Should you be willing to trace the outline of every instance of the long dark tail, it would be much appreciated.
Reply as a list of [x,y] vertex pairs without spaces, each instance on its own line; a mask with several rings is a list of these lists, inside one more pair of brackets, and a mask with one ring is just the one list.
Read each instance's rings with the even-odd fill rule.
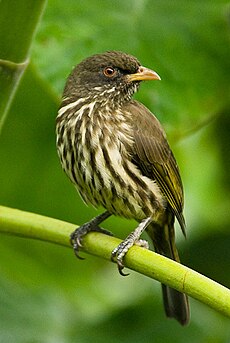
[[[147,229],[147,231],[153,242],[155,250],[158,253],[174,260],[180,263],[180,261],[175,243],[174,227],[172,222],[172,224],[166,224],[162,227],[155,224],[150,224]],[[189,323],[190,317],[189,305],[187,296],[184,294],[163,284],[162,283],[163,300],[165,312],[168,317],[177,319],[181,325],[185,325]]]

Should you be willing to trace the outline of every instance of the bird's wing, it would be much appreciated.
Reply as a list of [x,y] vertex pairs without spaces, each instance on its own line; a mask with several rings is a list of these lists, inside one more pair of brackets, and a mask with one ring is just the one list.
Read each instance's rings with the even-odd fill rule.
[[157,118],[142,104],[136,101],[131,101],[125,106],[124,110],[128,112],[134,126],[134,144],[132,152],[132,157],[133,161],[145,176],[155,180],[168,202],[179,223],[184,234],[185,234],[185,223],[183,215],[183,188],[177,164],[172,152],[169,146],[164,132]]

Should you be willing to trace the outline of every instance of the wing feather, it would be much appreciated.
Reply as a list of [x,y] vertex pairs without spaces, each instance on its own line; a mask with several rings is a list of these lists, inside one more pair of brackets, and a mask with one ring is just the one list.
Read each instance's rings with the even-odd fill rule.
[[132,101],[126,105],[124,109],[132,119],[132,123],[134,123],[134,144],[132,152],[131,151],[133,161],[142,172],[146,176],[156,181],[162,192],[166,198],[172,211],[176,217],[184,234],[185,234],[185,223],[183,215],[183,205],[184,201],[183,192],[183,188],[178,166],[177,165],[176,161],[167,141],[166,136],[157,118],[142,104],[136,101]]

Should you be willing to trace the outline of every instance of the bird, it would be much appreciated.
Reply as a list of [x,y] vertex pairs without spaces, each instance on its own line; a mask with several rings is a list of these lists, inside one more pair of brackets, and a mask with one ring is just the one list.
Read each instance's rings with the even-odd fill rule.
[[[143,241],[139,238],[145,230],[153,242],[155,252],[174,260],[180,262],[175,242],[174,223],[176,218],[184,235],[186,226],[183,214],[184,198],[182,181],[177,163],[168,143],[165,132],[157,118],[141,103],[133,99],[133,95],[138,91],[141,82],[149,80],[160,80],[160,76],[153,70],[143,66],[135,56],[119,51],[106,51],[86,58],[73,69],[66,82],[64,89],[61,103],[56,120],[56,139],[58,155],[63,169],[79,193],[86,204],[96,207],[102,206],[105,211],[80,227],[73,232],[70,237],[75,253],[79,257],[79,249],[82,245],[82,239],[89,231],[98,231],[107,234],[111,234],[99,226],[102,222],[112,215],[136,220],[139,225],[111,253],[112,260],[116,261],[120,274],[124,275],[124,258],[128,250],[135,244]],[[189,301],[186,295],[166,285],[162,285],[163,301],[166,317],[174,318],[182,325],[188,324],[190,319]]]

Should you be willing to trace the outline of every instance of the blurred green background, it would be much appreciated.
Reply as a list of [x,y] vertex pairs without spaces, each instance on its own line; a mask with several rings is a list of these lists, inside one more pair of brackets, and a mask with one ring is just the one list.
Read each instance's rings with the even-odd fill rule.
[[[65,80],[72,67],[91,54],[113,49],[120,50],[133,54],[146,66],[155,70],[162,78],[161,82],[143,84],[136,97],[156,114],[164,126],[180,167],[185,190],[185,213],[187,224],[187,239],[177,230],[178,246],[183,263],[230,288],[230,184],[229,180],[230,166],[230,2],[222,0],[215,1],[125,0],[114,1],[96,0],[75,1],[49,0],[32,46],[31,63],[24,76],[14,100],[1,136],[0,153],[1,164],[0,171],[0,204],[54,217],[79,224],[83,223],[99,212],[84,205],[71,184],[62,171],[57,156],[55,145],[55,118]],[[160,284],[131,271],[130,277],[122,278],[112,264],[91,256],[82,261],[77,260],[70,249],[40,242],[1,235],[0,240],[0,342],[30,343],[111,342],[194,342],[215,343],[230,342],[230,320],[191,299],[191,324],[185,328],[180,327],[175,321],[167,320],[163,314]],[[117,218],[111,218],[103,225],[122,239],[135,227],[135,223]]]

